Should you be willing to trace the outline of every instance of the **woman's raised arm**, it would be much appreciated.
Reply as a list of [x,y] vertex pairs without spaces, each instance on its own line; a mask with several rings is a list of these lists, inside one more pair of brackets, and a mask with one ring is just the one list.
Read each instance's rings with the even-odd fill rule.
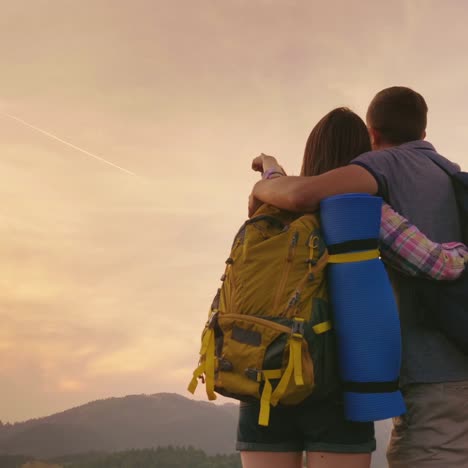
[[356,165],[348,165],[317,176],[310,176],[304,177],[298,176],[278,177],[272,180],[262,180],[256,183],[252,191],[253,198],[280,208],[297,212],[312,212],[318,209],[320,201],[324,198],[342,193],[364,193],[373,194],[377,193],[378,186],[374,176],[363,167]]

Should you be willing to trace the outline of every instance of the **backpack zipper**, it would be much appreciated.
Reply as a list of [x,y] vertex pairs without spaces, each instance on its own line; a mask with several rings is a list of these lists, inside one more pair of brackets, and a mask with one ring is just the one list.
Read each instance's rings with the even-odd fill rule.
[[283,272],[277,289],[277,293],[274,301],[272,310],[274,315],[282,315],[279,313],[275,314],[278,309],[280,301],[284,291],[295,254],[298,241],[299,235],[298,231],[295,231],[290,244],[287,257],[283,268]]
[[258,317],[241,314],[228,314],[221,314],[218,319],[237,319],[265,326],[276,330],[282,332],[287,333],[291,333],[291,328],[266,319],[263,319]]
[[[317,260],[314,259],[314,252],[317,248],[317,242],[318,238],[315,236],[310,238],[308,243],[310,251],[309,252],[309,257],[307,261],[309,266],[308,271],[299,283],[288,303],[283,315],[286,316],[295,316],[299,305],[302,293],[306,283],[314,283],[316,280],[316,273],[322,271],[328,263],[328,252],[326,252]],[[293,314],[289,313],[291,309],[293,309]]]

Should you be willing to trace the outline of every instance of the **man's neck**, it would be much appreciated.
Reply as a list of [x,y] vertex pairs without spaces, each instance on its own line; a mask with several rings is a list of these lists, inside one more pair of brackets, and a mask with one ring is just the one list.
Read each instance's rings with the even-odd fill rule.
[[375,145],[373,146],[373,150],[376,151],[387,149],[393,147],[397,146],[399,145],[388,143],[381,143],[383,144]]
[[[383,150],[394,147],[399,146],[406,143],[410,143],[410,141],[406,141],[408,142],[399,143],[395,143],[379,142],[379,144],[374,144],[372,145],[372,149],[375,151]],[[420,140],[425,140],[425,136],[427,135],[423,134],[425,135],[421,137]]]

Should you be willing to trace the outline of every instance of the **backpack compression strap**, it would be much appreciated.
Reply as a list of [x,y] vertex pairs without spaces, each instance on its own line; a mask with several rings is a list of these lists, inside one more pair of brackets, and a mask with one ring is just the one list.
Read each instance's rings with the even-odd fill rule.
[[346,263],[364,261],[379,258],[380,254],[378,247],[379,239],[368,238],[370,239],[365,239],[353,240],[327,246],[328,252],[329,253],[328,260],[329,263]]
[[364,261],[379,258],[380,254],[379,249],[370,250],[359,252],[353,252],[337,254],[329,255],[328,260],[329,263],[346,263]]
[[[273,370],[264,370],[258,373],[258,381],[265,380],[260,402],[260,410],[258,424],[262,426],[268,426],[269,422],[270,409],[270,405],[276,406],[286,391],[290,381],[294,377],[294,381],[297,386],[304,386],[302,359],[302,350],[305,319],[295,316],[289,342],[289,358],[287,366],[283,373],[281,369]],[[319,334],[324,333],[331,328],[331,322],[324,322],[313,327],[315,333]],[[281,379],[273,392],[270,379]]]
[[215,358],[215,340],[214,329],[212,325],[213,318],[215,315],[214,313],[210,318],[208,322],[202,339],[202,343],[200,351],[200,365],[194,370],[192,379],[188,387],[188,391],[194,394],[198,384],[198,379],[203,377],[204,374],[206,381],[206,392],[209,400],[216,400],[216,395],[214,392]]
[[264,426],[268,426],[269,422],[271,398],[272,394],[272,387],[270,379],[280,379],[282,375],[281,368],[276,370],[265,370],[259,373],[259,381],[264,380],[264,386],[260,401],[260,408],[258,424]]
[[292,333],[289,339],[289,358],[287,366],[281,379],[271,397],[271,404],[275,407],[285,392],[291,378],[294,374],[294,379],[297,386],[301,386],[304,385],[302,370],[302,346],[304,327],[304,319],[299,317],[294,318]]

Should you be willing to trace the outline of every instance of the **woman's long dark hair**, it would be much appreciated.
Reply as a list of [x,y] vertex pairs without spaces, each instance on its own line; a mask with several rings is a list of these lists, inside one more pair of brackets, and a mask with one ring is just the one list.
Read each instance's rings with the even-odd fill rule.
[[340,107],[333,110],[323,117],[312,130],[306,144],[301,172],[301,176],[311,176],[318,175],[333,169],[349,164],[350,161],[359,155],[371,150],[371,144],[366,125],[360,117],[349,109],[344,107]]

